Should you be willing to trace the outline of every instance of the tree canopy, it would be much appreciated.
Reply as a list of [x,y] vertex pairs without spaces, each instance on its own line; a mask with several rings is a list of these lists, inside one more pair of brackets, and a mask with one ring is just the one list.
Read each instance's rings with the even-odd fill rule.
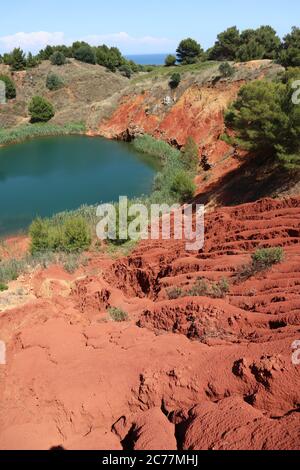
[[198,42],[191,38],[188,38],[181,41],[177,49],[177,59],[179,63],[184,64],[193,64],[200,60],[203,56],[204,52],[202,48]]
[[291,80],[286,79],[286,83],[265,81],[255,81],[244,86],[240,89],[237,100],[234,102],[225,115],[225,120],[227,125],[236,131],[237,139],[237,143],[246,149],[251,150],[263,157],[271,157],[281,161],[288,167],[295,167],[300,165],[300,143],[299,139],[300,129],[300,107],[293,104],[292,97],[294,90],[291,85]]
[[55,113],[54,109],[51,103],[42,97],[38,96],[34,96],[31,101],[28,108],[32,123],[41,122],[45,122],[49,121],[53,116],[54,118]]

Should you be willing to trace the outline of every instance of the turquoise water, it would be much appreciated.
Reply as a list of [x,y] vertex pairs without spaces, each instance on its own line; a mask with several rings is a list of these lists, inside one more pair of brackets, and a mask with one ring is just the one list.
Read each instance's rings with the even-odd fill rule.
[[133,197],[150,193],[154,176],[158,168],[155,161],[136,152],[130,144],[83,136],[68,136],[38,139],[0,149],[0,235],[15,233],[26,228],[36,216],[50,216],[61,211],[75,209],[84,204],[94,204],[119,200],[119,196]]

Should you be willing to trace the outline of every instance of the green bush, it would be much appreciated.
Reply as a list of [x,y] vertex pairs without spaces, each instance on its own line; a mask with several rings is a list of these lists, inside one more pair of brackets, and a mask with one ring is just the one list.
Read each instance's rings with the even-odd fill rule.
[[49,251],[72,253],[78,253],[88,249],[91,243],[91,235],[89,227],[85,219],[78,215],[67,215],[62,222],[57,221],[56,223],[52,220],[39,218],[32,222],[29,230],[29,234],[31,238],[31,252],[33,255],[44,252]]
[[227,78],[234,76],[235,70],[228,62],[225,62],[221,64],[219,68],[219,71],[222,76],[222,77]]
[[89,229],[85,220],[81,217],[71,217],[66,220],[65,226],[63,228],[63,238],[64,242],[63,247],[64,251],[71,252],[79,252],[88,249],[91,243],[91,235]]
[[188,137],[186,143],[181,152],[182,156],[182,161],[185,169],[189,171],[196,172],[197,170],[198,165],[199,161],[199,150],[197,145],[195,141],[192,137]]
[[181,75],[178,73],[173,73],[171,77],[169,83],[170,88],[175,89],[178,87],[181,81]]
[[11,78],[9,76],[5,75],[0,75],[0,81],[3,81],[5,85],[6,99],[12,99],[16,98],[16,89],[15,84]]
[[50,56],[50,60],[52,64],[52,65],[61,66],[65,64],[66,62],[66,58],[63,53],[59,51],[55,51],[51,57]]
[[33,97],[29,105],[29,113],[31,117],[31,121],[32,123],[41,122],[47,122],[54,117],[55,113],[54,109],[52,105],[52,104],[42,97],[38,96],[34,96],[36,97]]
[[258,249],[252,256],[252,265],[254,270],[257,271],[264,270],[269,268],[276,264],[278,264],[282,262],[284,258],[284,250],[280,247],[276,247],[274,248],[270,248]]
[[181,203],[184,203],[189,201],[193,198],[196,188],[194,183],[190,175],[183,170],[180,170],[175,173],[171,186],[171,192],[176,195]]
[[132,75],[132,71],[131,67],[127,64],[125,64],[119,67],[119,69],[120,73],[127,78],[129,78],[130,79]]
[[109,314],[111,318],[114,322],[124,322],[128,321],[128,314],[124,311],[118,308],[112,307],[111,306],[108,310]]
[[55,91],[64,87],[64,82],[62,78],[56,74],[50,72],[47,76],[46,81],[46,87],[51,91]]
[[8,290],[8,286],[5,284],[1,282],[0,283],[0,292],[4,292],[4,291]]
[[168,67],[175,66],[177,61],[177,59],[173,54],[172,56],[171,54],[167,56],[165,60],[165,66]]

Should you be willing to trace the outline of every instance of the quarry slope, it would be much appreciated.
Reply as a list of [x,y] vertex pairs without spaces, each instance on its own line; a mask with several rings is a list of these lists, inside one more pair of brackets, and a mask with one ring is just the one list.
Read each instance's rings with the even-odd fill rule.
[[[7,366],[0,366],[0,449],[46,449],[59,445],[70,449],[300,449],[300,366],[292,363],[292,344],[300,338],[300,198],[290,198],[283,200],[264,199],[255,203],[217,210],[206,215],[206,241],[204,249],[198,252],[186,252],[184,242],[144,242],[128,257],[114,261],[101,255],[95,256],[84,270],[71,276],[55,266],[19,280],[30,292],[27,303],[13,309],[4,309],[0,316],[1,335],[7,346]],[[245,280],[239,274],[256,247],[282,246],[286,257],[282,263]],[[226,277],[230,291],[222,298],[184,296],[170,301],[167,294],[170,286],[188,290],[200,276],[210,282]],[[121,307],[129,313],[129,321],[122,323],[109,321],[106,309],[110,306]]]

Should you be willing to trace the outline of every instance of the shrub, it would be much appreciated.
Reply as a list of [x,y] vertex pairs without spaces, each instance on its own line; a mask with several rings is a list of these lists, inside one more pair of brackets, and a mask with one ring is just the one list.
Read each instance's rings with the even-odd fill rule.
[[179,298],[183,296],[183,292],[181,288],[177,287],[172,288],[168,289],[167,293],[169,300],[174,300]]
[[264,270],[269,268],[276,264],[278,264],[282,262],[284,258],[284,250],[280,247],[276,247],[274,248],[270,248],[258,249],[252,256],[252,261],[253,269],[256,271]]
[[4,291],[8,290],[8,286],[5,284],[1,282],[0,283],[0,292],[4,292]]
[[219,68],[219,71],[223,78],[228,78],[234,75],[235,70],[234,69],[228,62],[225,62],[221,64]]
[[91,241],[91,235],[87,224],[85,220],[80,216],[76,217],[75,216],[67,219],[67,220],[63,229],[63,233],[64,243],[63,247],[65,251],[70,252],[79,252],[89,248]]
[[124,322],[128,321],[128,314],[124,311],[118,308],[112,307],[111,306],[108,310],[109,314],[111,318],[114,322]]
[[182,150],[181,155],[182,153],[182,161],[185,168],[190,171],[195,172],[196,172],[198,166],[199,158],[199,152],[198,147],[196,143],[192,137],[188,137],[188,138],[185,145]]
[[188,296],[201,297],[224,298],[230,289],[229,283],[227,279],[224,278],[219,281],[215,283],[210,284],[204,279],[198,279],[194,286],[188,291]]
[[174,73],[171,77],[169,83],[169,85],[172,89],[176,89],[179,85],[181,81],[181,75],[178,73]]
[[131,67],[127,64],[125,64],[119,67],[119,69],[120,73],[127,78],[129,78],[130,79],[132,75],[132,71]]
[[168,67],[175,66],[176,62],[177,62],[177,58],[173,55],[171,55],[171,54],[167,56],[165,60],[165,66]]
[[36,97],[33,97],[29,105],[29,113],[31,117],[31,122],[35,123],[36,122],[46,122],[53,118],[55,114],[54,108],[53,108],[52,104],[45,99],[39,96],[34,96]]
[[87,249],[88,249],[91,243],[91,236],[89,227],[83,216],[67,215],[62,222],[60,221],[54,222],[47,219],[37,219],[33,221],[28,232],[31,238],[31,253],[34,254],[42,253],[48,251],[53,251],[71,253],[78,253]]
[[49,243],[49,223],[45,220],[39,218],[34,220],[31,225],[29,229],[29,235],[31,239],[31,254],[42,252],[47,250],[50,248]]
[[74,58],[79,61],[92,64],[96,64],[96,56],[94,50],[88,45],[84,45],[75,50],[74,54]]
[[6,261],[2,261],[0,264],[0,282],[4,284],[11,281],[16,280],[23,271],[24,273],[25,267],[26,269],[27,264],[26,260],[23,259],[19,260],[15,259],[11,259]]
[[181,203],[185,203],[193,198],[196,187],[190,175],[183,170],[180,170],[175,173],[171,186],[171,190],[178,198]]
[[63,53],[59,51],[55,51],[51,57],[50,56],[50,60],[52,64],[52,65],[61,66],[65,64],[66,62],[66,58]]
[[64,83],[63,79],[59,76],[53,73],[49,73],[47,76],[46,81],[46,87],[51,91],[55,91],[63,87],[64,87]]
[[0,81],[3,81],[5,85],[6,100],[7,99],[12,99],[16,98],[16,89],[15,84],[11,78],[9,76],[5,75],[0,75]]

